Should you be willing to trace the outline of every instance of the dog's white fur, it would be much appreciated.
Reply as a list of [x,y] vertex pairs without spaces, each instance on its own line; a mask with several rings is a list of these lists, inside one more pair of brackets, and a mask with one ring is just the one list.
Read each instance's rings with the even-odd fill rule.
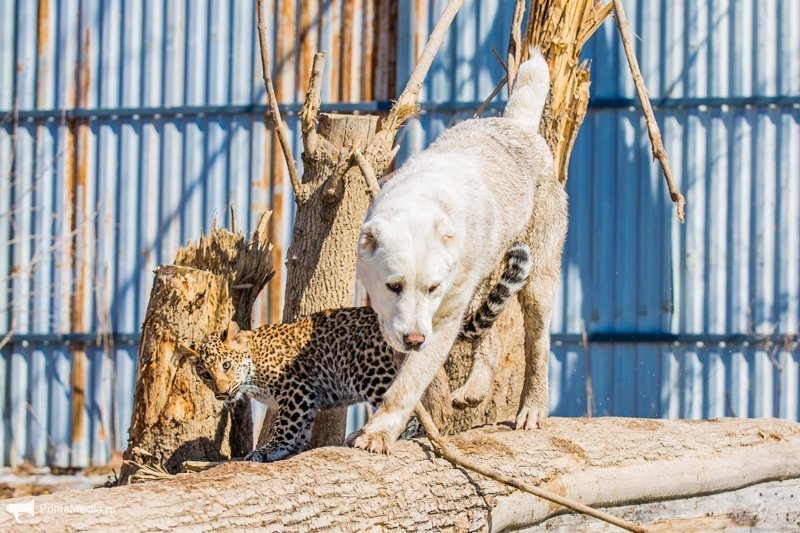
[[[434,144],[408,161],[381,190],[371,207],[360,232],[357,273],[367,290],[387,341],[396,349],[408,353],[404,365],[377,412],[363,430],[349,439],[353,446],[384,453],[404,428],[405,422],[452,347],[467,306],[480,282],[490,275],[514,241],[527,241],[533,256],[531,282],[520,293],[526,332],[526,378],[516,427],[534,428],[546,414],[548,335],[547,329],[560,270],[560,255],[567,224],[566,194],[554,175],[552,157],[544,139],[536,133],[549,88],[549,70],[539,51],[533,51],[532,59],[522,64],[503,117],[464,121],[445,132]],[[402,337],[411,334],[424,336],[424,342],[412,351]]]

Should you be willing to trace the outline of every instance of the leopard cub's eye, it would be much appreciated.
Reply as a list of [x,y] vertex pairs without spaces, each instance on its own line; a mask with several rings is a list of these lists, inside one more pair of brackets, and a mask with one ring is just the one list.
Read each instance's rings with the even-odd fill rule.
[[399,282],[394,282],[390,283],[387,283],[386,286],[388,290],[396,294],[400,294],[401,293],[403,289],[403,285]]
[[228,371],[231,367],[231,362],[229,361],[225,361],[222,366],[222,367],[224,371]]
[[205,371],[202,371],[198,374],[201,379],[208,381],[210,381],[212,378],[211,374],[207,371],[203,370]]

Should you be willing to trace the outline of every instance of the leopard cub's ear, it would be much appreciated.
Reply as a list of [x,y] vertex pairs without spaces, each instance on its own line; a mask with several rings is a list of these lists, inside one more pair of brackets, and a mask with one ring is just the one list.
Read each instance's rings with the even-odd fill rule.
[[221,339],[225,344],[228,344],[239,334],[240,330],[238,325],[235,321],[231,321],[228,325],[226,331],[222,334]]
[[249,348],[245,332],[240,332],[234,337],[230,340],[228,346],[232,349],[242,351],[247,351]]

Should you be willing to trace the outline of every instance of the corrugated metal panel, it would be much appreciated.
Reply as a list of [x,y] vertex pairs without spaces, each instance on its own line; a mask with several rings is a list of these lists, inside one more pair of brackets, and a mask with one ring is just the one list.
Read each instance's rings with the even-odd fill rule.
[[[121,338],[140,331],[155,265],[172,260],[176,248],[209,226],[214,213],[226,223],[232,203],[245,230],[263,208],[275,209],[272,228],[278,266],[291,237],[292,196],[279,151],[261,119],[263,97],[252,1],[0,0],[0,190],[0,331],[12,329],[20,336],[0,351],[0,461],[75,466],[102,463],[125,446],[136,366],[136,346]],[[756,416],[800,417],[800,357],[796,343],[779,341],[781,335],[797,335],[800,308],[800,39],[791,25],[800,15],[800,3],[792,1],[627,1],[638,53],[663,128],[666,146],[688,201],[687,224],[677,224],[636,107],[633,88],[613,23],[608,22],[586,48],[593,68],[593,104],[573,153],[568,187],[572,204],[550,370],[552,411],[558,415],[603,414],[663,417]],[[328,51],[323,97],[327,103],[378,100],[382,110],[403,85],[445,1],[349,0],[306,2],[268,1],[278,93],[282,103],[295,104],[302,97],[314,50]],[[424,112],[401,132],[400,161],[427,145],[455,121],[469,116],[503,74],[490,49],[505,50],[513,5],[499,0],[467,0],[422,89]],[[677,342],[580,343],[584,328],[594,340],[598,333],[700,334]],[[285,277],[280,273],[257,302],[255,324],[278,319]],[[104,334],[124,342],[97,345],[80,336],[67,345],[46,334]],[[301,154],[294,106],[287,120],[296,155]],[[749,335],[772,335],[770,346],[757,343]],[[726,334],[744,334],[742,338],[719,342]],[[504,90],[491,111],[502,107]]]
[[[215,214],[227,224],[228,204],[233,204],[246,231],[262,209],[274,208],[273,238],[279,266],[291,234],[292,200],[282,161],[255,105],[262,105],[263,97],[252,1],[185,2],[72,0],[28,2],[0,2],[0,111],[4,112],[0,132],[0,264],[0,331],[14,330],[17,339],[2,350],[0,409],[3,418],[0,459],[5,464],[27,460],[61,466],[102,464],[125,446],[135,374],[136,345],[86,342],[84,338],[60,345],[52,335],[73,333],[97,335],[139,332],[156,264],[171,261],[177,246],[198,235]],[[378,30],[390,1],[305,5],[283,0],[268,3],[274,34],[276,77],[282,102],[295,103],[303,92],[313,52],[323,40],[328,50],[326,101],[388,98],[387,79],[395,80],[376,56],[379,50],[384,62],[393,57],[392,32]],[[281,275],[257,304],[255,323],[277,319],[283,290]],[[362,83],[367,67],[379,90]],[[360,39],[369,39],[372,49],[361,52]],[[296,131],[296,116],[288,117],[288,127]],[[5,114],[19,110],[19,124]],[[294,133],[295,153],[300,154],[299,138]],[[189,113],[167,112],[170,108],[182,108]]]

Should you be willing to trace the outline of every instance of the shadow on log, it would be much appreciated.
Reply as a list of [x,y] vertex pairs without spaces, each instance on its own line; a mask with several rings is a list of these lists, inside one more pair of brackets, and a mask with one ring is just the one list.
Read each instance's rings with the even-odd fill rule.
[[[398,442],[390,456],[373,455],[349,448],[319,448],[273,464],[228,463],[201,473],[182,474],[165,481],[90,491],[71,491],[36,498],[37,509],[52,506],[86,505],[98,510],[93,514],[48,514],[40,511],[26,524],[47,530],[113,528],[135,523],[140,530],[204,527],[301,531],[322,528],[351,531],[387,528],[419,529],[500,530],[539,523],[564,511],[557,506],[455,467],[433,455],[426,440]],[[733,490],[762,482],[800,477],[800,424],[776,419],[688,421],[612,418],[576,419],[550,418],[540,430],[529,432],[514,431],[504,426],[489,426],[464,432],[450,441],[460,452],[502,472],[588,504],[605,507],[684,498]],[[10,514],[1,514],[0,529],[11,526],[14,519]]]

